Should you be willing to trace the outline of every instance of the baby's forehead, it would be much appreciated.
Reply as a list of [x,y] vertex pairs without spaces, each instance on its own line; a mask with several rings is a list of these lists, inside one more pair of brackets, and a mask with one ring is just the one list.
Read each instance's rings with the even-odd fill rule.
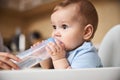
[[70,9],[75,11],[73,12],[80,12],[80,4],[76,3],[72,3],[66,6],[56,6],[54,10],[55,11],[62,9],[66,9],[67,10],[68,9],[69,11]]
[[63,17],[64,15],[64,18],[75,19],[80,18],[80,16],[78,12],[77,8],[70,6],[69,7],[63,8],[61,8],[55,11],[51,16],[58,17],[58,16],[62,16]]
[[80,9],[79,5],[74,3],[75,4],[70,4],[64,7],[60,6],[58,6],[54,12],[61,12],[59,11],[69,12],[67,13],[73,15],[73,14],[78,16],[79,17],[78,15],[80,15]]
[[[62,19],[76,21],[83,21],[84,20],[80,12],[80,8],[79,8],[78,4],[71,4],[64,7],[62,6],[58,6],[51,16],[51,20],[52,18],[53,20],[57,18],[55,17]],[[66,18],[68,19],[65,19]]]

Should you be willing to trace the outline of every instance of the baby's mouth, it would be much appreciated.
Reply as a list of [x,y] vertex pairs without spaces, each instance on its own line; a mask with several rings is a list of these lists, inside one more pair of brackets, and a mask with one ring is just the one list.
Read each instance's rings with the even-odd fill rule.
[[59,44],[65,44],[58,38],[57,38],[53,37],[61,43]]

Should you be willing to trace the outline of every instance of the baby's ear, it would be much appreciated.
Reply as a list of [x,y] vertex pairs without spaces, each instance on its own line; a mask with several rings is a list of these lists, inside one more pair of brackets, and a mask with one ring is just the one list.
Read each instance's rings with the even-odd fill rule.
[[90,24],[89,24],[85,26],[84,31],[84,40],[90,40],[93,34],[93,26]]

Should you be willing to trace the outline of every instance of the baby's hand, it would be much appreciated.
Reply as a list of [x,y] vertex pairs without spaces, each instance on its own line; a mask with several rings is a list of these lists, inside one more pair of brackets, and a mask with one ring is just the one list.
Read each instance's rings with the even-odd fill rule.
[[38,42],[32,45],[31,48],[33,48],[43,42],[44,42],[43,40],[42,42]]
[[50,55],[53,61],[65,58],[66,57],[66,53],[65,49],[64,44],[59,41],[56,39],[55,38],[55,42],[49,42],[47,45],[46,49],[47,51]]

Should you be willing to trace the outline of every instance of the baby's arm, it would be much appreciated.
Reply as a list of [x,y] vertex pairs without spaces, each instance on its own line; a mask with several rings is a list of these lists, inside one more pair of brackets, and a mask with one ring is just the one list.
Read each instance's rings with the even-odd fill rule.
[[66,58],[66,52],[64,46],[65,45],[57,40],[54,41],[57,43],[51,42],[48,44],[48,48],[47,46],[46,48],[52,59],[54,68],[57,69],[66,69],[71,68]]
[[64,58],[57,60],[53,61],[54,68],[57,69],[71,69],[71,67],[68,62],[66,58]]
[[52,69],[53,67],[52,59],[50,58],[49,58],[45,60],[40,62],[41,68],[46,69]]

